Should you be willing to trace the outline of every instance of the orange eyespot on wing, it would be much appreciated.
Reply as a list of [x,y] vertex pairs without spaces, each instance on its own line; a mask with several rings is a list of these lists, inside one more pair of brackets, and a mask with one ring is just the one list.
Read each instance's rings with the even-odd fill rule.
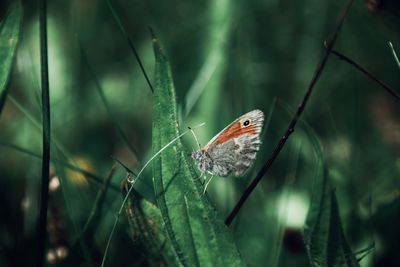
[[230,139],[239,137],[240,136],[245,134],[249,134],[254,135],[252,134],[257,134],[257,129],[255,124],[250,124],[249,126],[245,127],[240,123],[242,122],[236,122],[236,123],[232,125],[218,136],[218,137],[214,142],[214,144],[218,144],[223,143]]
[[[237,177],[242,176],[247,171],[254,161],[261,144],[260,135],[264,120],[264,115],[262,111],[256,109],[241,116],[227,126],[216,135],[199,151],[193,153],[192,157],[198,161],[198,166],[202,173],[206,171],[218,176],[224,177],[231,174]],[[202,156],[203,154],[207,156],[207,160]]]

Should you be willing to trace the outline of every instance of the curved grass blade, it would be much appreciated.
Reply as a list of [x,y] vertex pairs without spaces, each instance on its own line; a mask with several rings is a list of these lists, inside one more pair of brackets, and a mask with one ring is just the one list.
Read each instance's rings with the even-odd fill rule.
[[122,33],[128,42],[129,45],[139,66],[146,81],[152,93],[154,92],[154,90],[146,71],[133,42],[129,36],[128,35],[120,19],[112,5],[110,1],[106,0],[107,5],[110,10]]
[[4,105],[9,89],[8,85],[11,71],[12,70],[13,62],[19,38],[22,20],[22,7],[20,1],[11,1],[9,8],[5,17],[0,26],[0,115]]
[[[308,134],[315,149],[317,162],[316,169],[316,174],[314,177],[310,208],[306,220],[306,226],[304,230],[304,238],[311,266],[337,266],[360,267],[345,238],[340,217],[335,191],[331,189],[328,180],[328,173],[321,147],[321,145],[316,138],[314,134]],[[310,130],[309,128],[305,130]]]
[[104,180],[102,184],[100,189],[99,189],[95,199],[93,205],[91,212],[84,226],[80,235],[83,236],[89,227],[92,227],[93,223],[98,219],[99,212],[104,203],[106,194],[115,171],[116,167],[116,163],[114,163],[111,168],[107,176]]
[[365,248],[360,250],[360,251],[355,252],[354,254],[357,255],[357,261],[359,262],[365,257],[374,251],[375,247],[375,242],[372,243]]
[[[201,183],[189,160],[181,142],[177,140],[173,145],[169,147],[157,158],[153,162],[153,181],[157,203],[160,209],[166,232],[181,264],[185,266],[242,266],[243,263],[229,230],[218,216],[214,208],[203,191]],[[154,96],[153,143],[153,152],[157,151],[179,135],[177,119],[177,108],[175,96],[175,91],[168,61],[153,33],[153,44],[156,61],[155,74],[156,78]]]

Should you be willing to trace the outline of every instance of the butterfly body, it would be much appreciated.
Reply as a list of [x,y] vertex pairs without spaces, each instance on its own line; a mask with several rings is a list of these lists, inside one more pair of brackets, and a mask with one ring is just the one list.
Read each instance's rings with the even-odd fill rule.
[[261,144],[260,135],[264,119],[263,111],[258,110],[254,110],[241,116],[225,128],[212,139],[210,141],[205,147],[192,153],[192,157],[197,163],[198,168],[203,172],[207,172],[217,176],[226,177],[224,176],[232,175],[238,177],[243,175],[253,163],[256,157],[256,154],[259,149]]

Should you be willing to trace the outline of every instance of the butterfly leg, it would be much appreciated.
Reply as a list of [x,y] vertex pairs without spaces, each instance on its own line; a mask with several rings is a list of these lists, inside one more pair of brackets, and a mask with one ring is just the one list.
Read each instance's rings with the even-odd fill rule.
[[210,183],[214,176],[215,175],[212,175],[205,185],[204,188],[203,194],[205,194],[207,188],[209,183]]
[[[198,175],[197,178],[198,179],[199,179],[201,184],[204,185],[204,182],[202,182],[206,180],[206,176],[205,172],[201,172],[199,177]],[[204,176],[204,180],[203,178]]]

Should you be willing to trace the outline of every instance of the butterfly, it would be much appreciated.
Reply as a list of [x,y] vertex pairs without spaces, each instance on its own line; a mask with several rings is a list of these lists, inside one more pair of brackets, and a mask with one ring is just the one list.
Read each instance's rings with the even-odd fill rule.
[[260,135],[264,120],[264,115],[262,111],[258,110],[253,110],[239,117],[225,128],[209,141],[207,145],[197,151],[192,152],[191,156],[197,164],[197,166],[202,173],[209,173],[216,176],[224,177],[231,175],[238,177],[243,176],[252,164],[256,158],[257,151],[259,150],[261,144]]

